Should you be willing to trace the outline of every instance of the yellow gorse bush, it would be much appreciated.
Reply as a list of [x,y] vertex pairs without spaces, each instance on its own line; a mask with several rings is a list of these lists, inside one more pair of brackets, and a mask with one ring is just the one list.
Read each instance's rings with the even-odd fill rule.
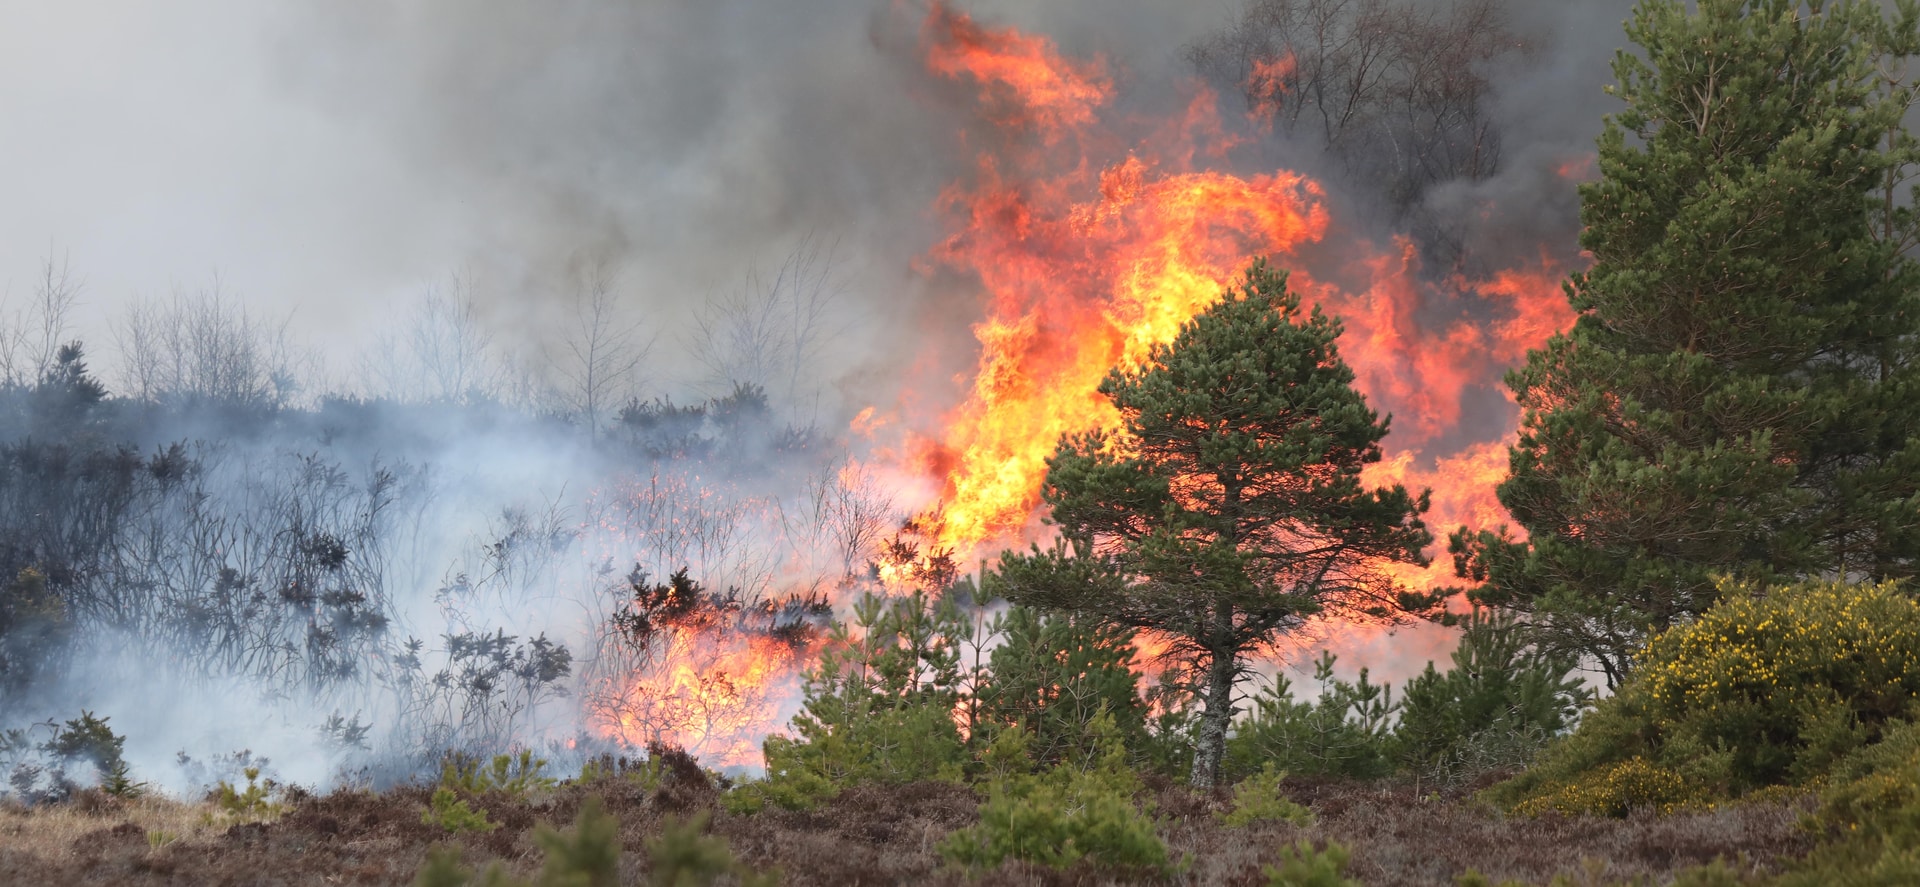
[[1491,800],[1521,812],[1565,811],[1622,814],[1628,809],[1706,806],[1775,787],[1811,788],[1846,756],[1872,744],[1920,712],[1920,602],[1895,583],[1867,584],[1815,581],[1769,587],[1722,580],[1720,602],[1693,621],[1656,636],[1643,648],[1633,675],[1616,696],[1603,701],[1566,740],[1549,749],[1529,772],[1488,792]]
[[1722,602],[1695,621],[1653,638],[1642,656],[1638,681],[1649,718],[1672,743],[1724,751],[1735,791],[1812,778],[1852,748],[1877,740],[1888,722],[1912,713],[1920,696],[1920,604],[1894,584],[1856,585],[1834,582],[1810,582],[1764,590],[1750,584],[1722,581]]
[[1585,778],[1514,805],[1513,812],[1525,815],[1537,815],[1549,812],[1614,816],[1624,816],[1636,810],[1653,809],[1665,815],[1690,804],[1691,788],[1682,776],[1640,757],[1635,757],[1590,774]]
[[1899,717],[1920,694],[1920,605],[1891,583],[1861,586],[1827,582],[1789,586],[1764,595],[1750,584],[1722,581],[1723,602],[1697,620],[1651,639],[1641,659],[1640,675],[1657,713],[1679,716],[1687,712],[1756,704],[1776,706],[1830,690],[1853,699],[1864,716]]

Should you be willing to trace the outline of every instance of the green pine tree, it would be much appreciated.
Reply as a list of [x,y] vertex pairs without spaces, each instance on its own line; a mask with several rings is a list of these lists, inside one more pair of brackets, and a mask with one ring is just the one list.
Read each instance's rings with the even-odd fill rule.
[[1907,0],[1889,18],[1876,3],[1770,0],[1643,0],[1626,29],[1642,54],[1619,53],[1613,66],[1626,110],[1608,119],[1599,144],[1600,179],[1581,188],[1590,271],[1572,277],[1566,291],[1580,318],[1507,378],[1524,415],[1500,498],[1529,536],[1457,532],[1451,546],[1462,577],[1483,583],[1474,596],[1525,616],[1532,640],[1548,651],[1589,656],[1616,686],[1647,635],[1699,614],[1714,600],[1716,573],[1757,580],[1818,575],[1875,578],[1912,575],[1920,548],[1920,395],[1914,349],[1920,346],[1920,273],[1904,253],[1920,239],[1910,201],[1898,199],[1920,153],[1900,119],[1920,94],[1897,77],[1920,46],[1920,12]]
[[1067,437],[1050,460],[1044,495],[1064,542],[1051,551],[1007,555],[1000,570],[1008,597],[1018,602],[1067,610],[1162,634],[1194,673],[1205,708],[1192,771],[1193,784],[1208,789],[1218,780],[1236,683],[1248,655],[1318,613],[1376,619],[1433,605],[1432,599],[1407,593],[1381,565],[1391,562],[1422,564],[1430,536],[1419,519],[1427,502],[1402,488],[1366,489],[1359,480],[1363,466],[1379,460],[1388,422],[1367,407],[1335,345],[1341,324],[1316,310],[1308,312],[1285,286],[1285,275],[1256,261],[1239,289],[1183,326],[1173,343],[1155,348],[1140,367],[1114,370],[1099,388],[1122,415],[1122,428]]

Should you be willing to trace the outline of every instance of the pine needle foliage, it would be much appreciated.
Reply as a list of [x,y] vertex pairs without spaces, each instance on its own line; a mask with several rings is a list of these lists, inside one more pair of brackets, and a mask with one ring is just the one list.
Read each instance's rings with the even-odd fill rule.
[[1217,783],[1244,659],[1317,615],[1385,621],[1436,607],[1438,599],[1408,592],[1384,565],[1423,562],[1430,537],[1420,519],[1428,500],[1401,487],[1367,488],[1361,470],[1379,460],[1388,422],[1368,407],[1335,345],[1342,326],[1288,290],[1285,274],[1257,260],[1220,301],[1185,324],[1171,343],[1154,347],[1139,366],[1113,369],[1098,389],[1120,415],[1119,428],[1068,436],[1049,460],[1043,495],[1063,540],[1054,550],[1007,554],[1000,567],[1008,598],[1018,603],[1063,610],[1151,632],[1171,642],[1173,654],[1196,673],[1204,709],[1190,780],[1199,788]]
[[452,833],[493,831],[499,825],[489,820],[484,810],[476,810],[452,789],[440,787],[434,790],[428,808],[422,815],[421,820],[423,824],[440,828]]
[[1231,808],[1219,817],[1227,826],[1239,828],[1261,821],[1278,821],[1303,826],[1311,824],[1314,817],[1309,809],[1285,797],[1280,786],[1286,775],[1269,762],[1257,773],[1238,783],[1233,787]]
[[1133,802],[1141,787],[1127,760],[1127,753],[1111,717],[1102,714],[1090,725],[1100,754],[1078,764],[1068,762],[1037,774],[1012,772],[988,786],[989,797],[980,807],[980,823],[953,833],[940,845],[941,855],[952,863],[974,869],[990,869],[1011,858],[1062,869],[1086,859],[1105,868],[1155,874],[1171,870],[1167,848],[1156,832],[1153,818]]
[[285,812],[285,806],[273,799],[277,787],[272,780],[261,781],[261,768],[249,766],[242,771],[246,781],[245,788],[239,788],[225,780],[220,780],[214,790],[212,800],[224,815],[246,822],[271,821]]
[[[430,851],[414,882],[415,887],[620,887],[620,826],[599,797],[590,796],[583,802],[573,827],[562,832],[542,823],[536,830],[533,839],[544,855],[541,871],[532,881],[512,876],[497,862],[478,872],[463,865],[457,848],[437,847]],[[736,883],[744,887],[773,887],[779,883],[778,871],[761,873],[737,861],[723,839],[706,835],[710,814],[704,811],[689,819],[665,821],[661,834],[647,843],[648,876],[643,883],[652,887],[707,887],[720,883]]]
[[1450,547],[1477,600],[1524,614],[1535,641],[1551,653],[1591,658],[1614,688],[1623,683],[1647,637],[1703,614],[1717,600],[1716,575],[1767,582],[1819,577],[1875,580],[1911,576],[1920,568],[1920,267],[1912,258],[1920,229],[1911,190],[1920,144],[1902,125],[1907,110],[1920,102],[1920,85],[1908,80],[1920,49],[1920,6],[1910,0],[1642,0],[1626,27],[1640,51],[1616,55],[1614,92],[1627,106],[1607,120],[1599,145],[1599,180],[1582,186],[1583,243],[1594,263],[1566,285],[1579,319],[1507,378],[1524,415],[1499,497],[1528,536],[1524,543],[1503,532],[1455,533]]
[[1344,876],[1352,854],[1345,846],[1337,843],[1329,843],[1323,848],[1316,848],[1310,843],[1302,841],[1280,849],[1280,864],[1263,868],[1269,887],[1359,887],[1359,882]]

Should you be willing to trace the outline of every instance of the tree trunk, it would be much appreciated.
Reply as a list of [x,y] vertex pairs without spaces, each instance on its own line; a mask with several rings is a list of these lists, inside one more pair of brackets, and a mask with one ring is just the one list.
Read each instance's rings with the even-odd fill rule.
[[1202,723],[1189,782],[1196,790],[1206,791],[1212,789],[1219,780],[1226,736],[1234,711],[1232,696],[1236,677],[1236,656],[1215,651],[1208,666]]

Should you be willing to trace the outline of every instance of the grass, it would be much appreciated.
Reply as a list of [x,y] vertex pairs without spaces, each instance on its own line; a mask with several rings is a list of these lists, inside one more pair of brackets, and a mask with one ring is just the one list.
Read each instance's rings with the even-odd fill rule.
[[150,794],[126,801],[96,792],[84,792],[71,802],[30,808],[0,801],[0,883],[35,883],[23,874],[43,865],[48,872],[62,870],[86,860],[91,840],[104,830],[112,830],[122,838],[137,834],[148,853],[162,853],[177,846],[212,843],[230,827],[217,819],[218,806],[210,802],[184,802]]
[[[210,817],[216,806],[149,797],[124,802],[91,792],[70,803],[30,809],[0,806],[0,883],[117,884],[410,884],[434,845],[452,845],[472,866],[497,861],[520,878],[536,874],[542,854],[534,836],[540,823],[571,824],[588,797],[601,797],[619,825],[622,883],[645,884],[648,847],[667,830],[704,813],[741,862],[759,869],[780,868],[785,885],[887,883],[1112,884],[1112,874],[1084,864],[1059,872],[1014,860],[970,878],[940,859],[938,847],[947,835],[978,822],[979,797],[964,786],[937,782],[855,786],[816,809],[739,815],[721,809],[718,789],[695,770],[653,783],[611,776],[518,799],[497,792],[471,800],[499,829],[454,834],[421,822],[433,788],[411,787],[380,793],[349,791],[293,798],[277,821],[235,823]],[[1567,874],[1577,883],[1665,882],[1678,871],[1722,856],[1749,871],[1769,871],[1810,849],[1811,839],[1796,823],[1813,807],[1804,797],[1658,816],[1506,818],[1472,801],[1465,790],[1436,798],[1411,784],[1288,779],[1284,794],[1311,809],[1312,819],[1260,819],[1232,828],[1220,820],[1234,806],[1230,795],[1200,796],[1170,783],[1148,787],[1169,853],[1189,864],[1172,882],[1196,884],[1266,884],[1265,868],[1281,865],[1287,847],[1340,844],[1353,853],[1345,876],[1369,885],[1447,885],[1472,868],[1494,880],[1541,884]]]

